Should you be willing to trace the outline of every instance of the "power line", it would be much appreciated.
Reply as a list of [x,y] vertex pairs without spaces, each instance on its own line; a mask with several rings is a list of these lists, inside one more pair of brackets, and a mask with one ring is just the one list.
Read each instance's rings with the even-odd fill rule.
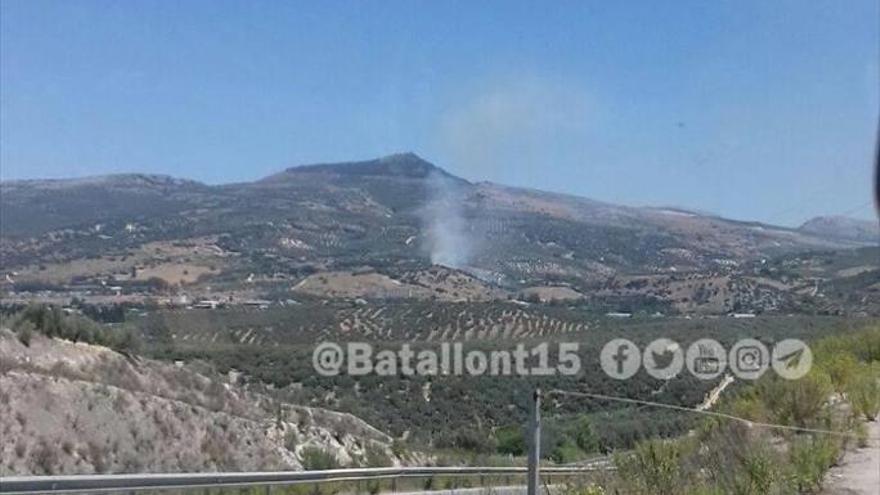
[[547,396],[554,395],[559,395],[586,398],[662,408],[711,416],[743,423],[750,427],[760,427],[810,433],[826,434],[846,437],[857,438],[857,435],[847,432],[819,429],[799,427],[788,425],[758,422],[729,414],[664,403],[612,396],[601,394],[568,391],[557,389],[547,391]]

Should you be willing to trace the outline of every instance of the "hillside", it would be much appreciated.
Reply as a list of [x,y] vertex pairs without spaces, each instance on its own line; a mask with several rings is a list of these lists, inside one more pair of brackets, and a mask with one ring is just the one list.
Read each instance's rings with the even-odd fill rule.
[[824,216],[811,219],[800,226],[798,230],[807,233],[821,236],[833,239],[843,239],[861,242],[873,243],[877,243],[880,238],[880,227],[876,221],[872,221],[862,220],[840,216]]
[[[36,337],[28,348],[7,332],[0,337],[2,363],[0,429],[13,440],[4,444],[5,469],[14,473],[298,469],[309,464],[310,447],[319,447],[344,466],[404,461],[391,453],[392,438],[366,424],[380,425],[401,447],[473,454],[522,454],[504,443],[505,433],[526,421],[529,390],[589,384],[590,390],[681,405],[699,404],[714,384],[685,377],[661,384],[645,372],[624,384],[604,376],[593,353],[622,332],[641,345],[663,335],[685,345],[699,337],[712,337],[727,345],[745,336],[769,343],[783,336],[809,339],[875,322],[880,312],[880,247],[859,238],[810,228],[792,229],[672,208],[628,207],[562,194],[463,180],[410,153],[367,161],[294,167],[254,182],[210,186],[166,177],[127,175],[71,180],[3,183],[0,201],[4,218],[0,240],[0,314],[14,315],[33,302],[55,305],[49,312],[76,320],[91,318],[109,333],[119,330],[140,340],[146,360],[87,345]],[[493,377],[317,376],[310,356],[316,343],[366,341],[390,350],[404,343],[427,349],[455,341],[475,349],[539,343],[578,342],[584,345],[585,370],[575,377],[497,379]],[[555,425],[547,429],[549,455],[563,463],[592,453],[631,448],[641,437],[682,435],[693,423],[663,410],[647,417],[598,403],[554,404]],[[596,442],[573,453],[563,441],[584,418],[595,427]],[[172,440],[183,431],[193,431],[196,440],[180,445]]]
[[196,372],[192,367],[123,355],[103,347],[34,335],[27,347],[9,329],[0,329],[0,429],[3,433],[0,474],[86,474],[90,473],[300,470],[316,449],[333,456],[340,465],[362,465],[379,458],[398,463],[391,452],[391,437],[349,414],[282,403],[237,385],[234,375],[223,381]]
[[[539,288],[547,293],[652,300],[687,311],[730,312],[738,299],[756,299],[760,287],[768,287],[774,301],[790,300],[803,284],[776,280],[756,282],[742,279],[754,275],[753,263],[806,252],[845,251],[870,244],[867,238],[816,228],[791,229],[668,208],[625,207],[572,196],[463,180],[409,152],[368,161],[295,167],[254,182],[212,186],[163,176],[125,175],[65,180],[16,181],[1,184],[0,268],[6,275],[0,286],[12,295],[11,300],[84,298],[95,303],[124,302],[142,303],[147,297],[240,301],[255,300],[283,301],[308,296],[331,298],[403,298],[455,300],[509,299]],[[716,300],[709,301],[693,287],[671,288],[693,275],[718,289]],[[753,309],[780,307],[776,302]]]

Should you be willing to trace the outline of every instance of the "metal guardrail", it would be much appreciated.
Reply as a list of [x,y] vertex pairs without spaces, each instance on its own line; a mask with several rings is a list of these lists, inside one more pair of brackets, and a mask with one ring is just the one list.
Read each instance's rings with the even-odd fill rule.
[[[398,467],[394,468],[363,468],[314,471],[298,471],[227,473],[195,473],[37,476],[0,477],[0,494],[66,493],[207,488],[222,488],[267,485],[288,485],[330,482],[354,482],[394,478],[423,478],[437,476],[484,476],[527,475],[527,467]],[[576,475],[610,469],[606,465],[584,466],[543,467],[539,470],[542,475]]]

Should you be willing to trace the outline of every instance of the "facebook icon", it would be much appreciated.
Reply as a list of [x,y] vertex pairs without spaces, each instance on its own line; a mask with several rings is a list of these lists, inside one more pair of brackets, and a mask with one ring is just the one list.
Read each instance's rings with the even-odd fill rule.
[[620,344],[615,355],[613,357],[617,364],[617,374],[624,374],[624,365],[627,355],[625,351],[629,346],[628,344]]
[[631,341],[626,339],[614,339],[606,344],[603,348],[600,354],[600,362],[604,372],[609,376],[616,379],[627,379],[631,377],[639,370],[642,361],[640,349]]

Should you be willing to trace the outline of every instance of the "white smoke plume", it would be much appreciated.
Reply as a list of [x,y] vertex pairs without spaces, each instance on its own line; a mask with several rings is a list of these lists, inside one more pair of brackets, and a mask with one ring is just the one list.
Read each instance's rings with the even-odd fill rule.
[[469,234],[463,212],[462,204],[465,198],[464,192],[454,180],[435,171],[428,177],[428,202],[424,210],[423,218],[427,232],[427,245],[432,263],[458,269],[465,268],[470,261],[473,253],[474,244]]
[[[457,173],[473,180],[493,180],[503,183],[536,187],[544,183],[548,167],[563,157],[586,155],[583,150],[587,142],[589,100],[581,89],[561,82],[535,78],[520,77],[511,81],[499,81],[473,97],[451,107],[441,119],[437,134],[440,153],[444,161],[455,165]],[[489,249],[490,240],[471,227],[476,222],[487,223],[489,212],[482,210],[471,211],[470,224],[464,217],[463,205],[465,192],[459,183],[437,172],[429,178],[429,200],[424,217],[430,257],[433,263],[476,272],[475,261],[479,253]]]

